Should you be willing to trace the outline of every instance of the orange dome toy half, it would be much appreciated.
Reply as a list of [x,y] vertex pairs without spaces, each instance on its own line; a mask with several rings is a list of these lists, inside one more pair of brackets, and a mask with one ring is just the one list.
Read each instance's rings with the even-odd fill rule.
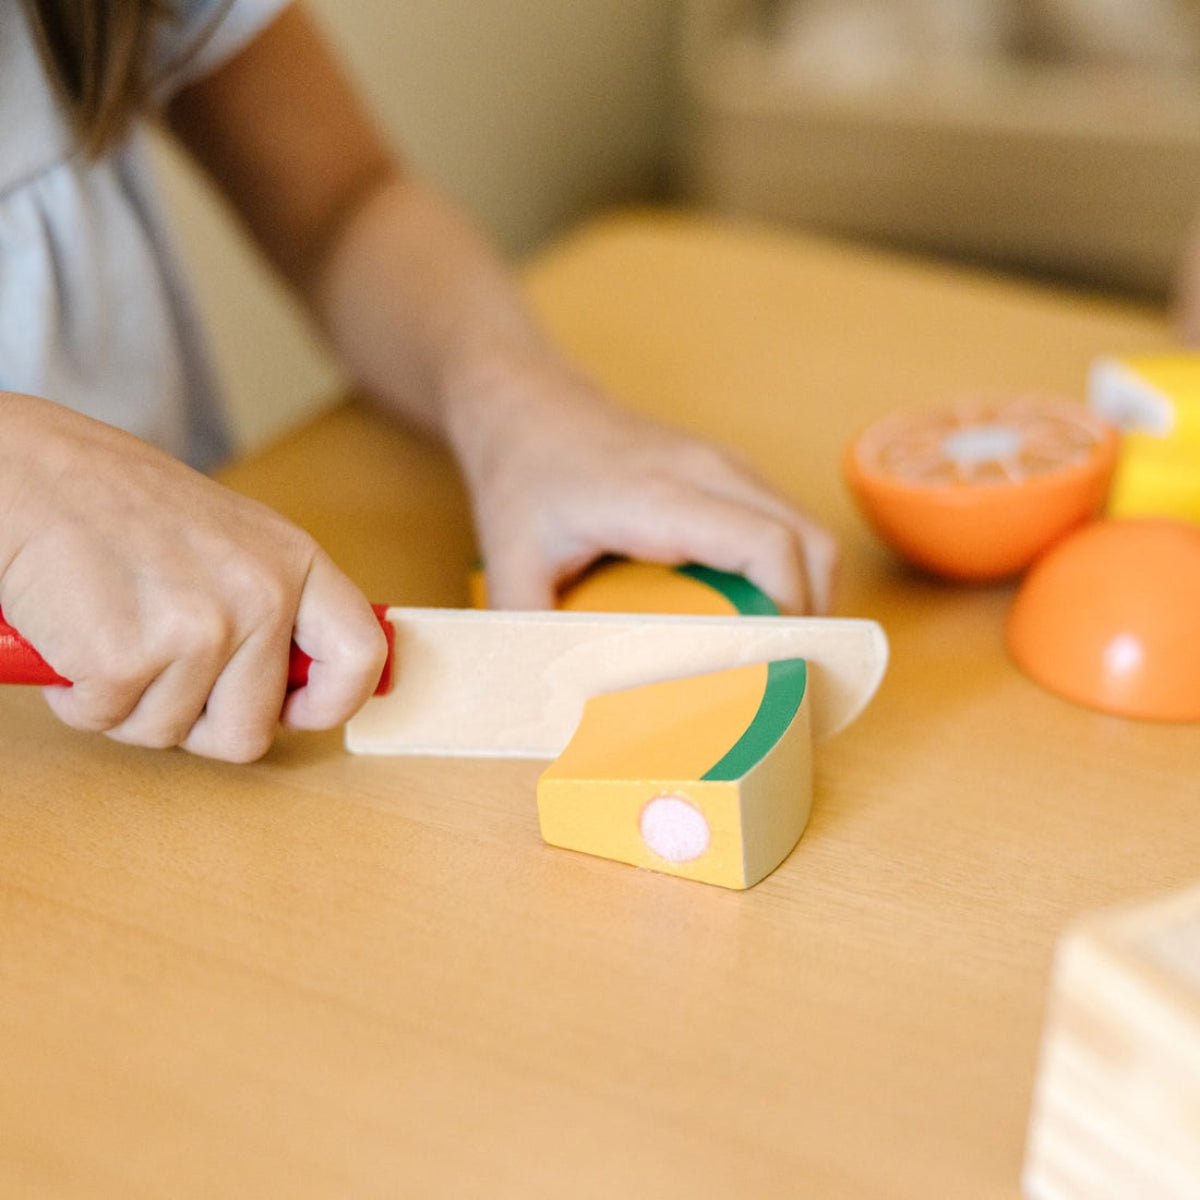
[[1072,701],[1116,715],[1172,722],[1200,722],[1200,525],[1168,518],[1126,518],[1095,521],[1049,550],[1026,575],[1011,606],[1006,633],[1008,648],[1016,663],[1036,682]]

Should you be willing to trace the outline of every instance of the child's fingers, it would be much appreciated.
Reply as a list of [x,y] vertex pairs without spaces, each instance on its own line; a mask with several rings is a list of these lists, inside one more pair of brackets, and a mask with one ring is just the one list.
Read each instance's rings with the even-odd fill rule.
[[73,672],[74,686],[45,689],[48,703],[58,717],[73,728],[102,733],[124,742],[157,747],[178,746],[202,711],[209,691],[228,656],[228,632],[224,620],[206,621],[198,617],[193,626],[174,612],[156,626],[158,636],[147,636],[147,629],[137,623],[130,624],[114,617],[98,619],[97,625],[105,629],[104,637],[95,632],[85,654],[76,651],[75,658],[85,665]]
[[838,548],[836,540],[824,529],[808,521],[808,528],[801,536],[814,615],[829,615],[832,611],[838,564]]
[[776,601],[782,611],[801,613],[811,611],[824,588],[824,582],[811,579],[805,544],[796,528],[753,507],[712,496],[690,494],[673,505],[663,505],[653,523],[628,531],[639,541],[637,556],[665,562],[696,561],[717,569],[743,575]]
[[203,708],[186,734],[178,743],[184,749],[199,755],[234,762],[250,762],[262,756],[270,747],[277,731],[286,686],[288,637],[273,630],[252,636],[237,649],[213,684]]
[[707,492],[737,504],[748,506],[789,527],[798,539],[804,559],[810,610],[818,615],[830,612],[838,554],[836,540],[823,527],[800,511],[757,476],[753,470],[726,452],[706,447],[709,456],[702,483]]
[[224,620],[164,623],[176,636],[163,635],[154,651],[131,643],[127,653],[86,673],[72,688],[46,688],[47,700],[60,718],[76,728],[104,733],[122,742],[159,748],[178,746],[202,756],[241,762],[262,756],[272,743],[282,714],[297,728],[328,728],[343,722],[365,701],[378,681],[386,653],[384,636],[366,600],[323,554],[318,554],[304,583],[294,633],[312,660],[308,685],[284,703],[293,622],[287,606],[255,613],[251,620],[234,605]]
[[[585,557],[555,555],[553,547],[546,547],[543,569],[563,581],[606,552],[643,560],[668,563],[696,562],[746,577],[774,600],[784,612],[824,611],[829,597],[832,543],[816,526],[811,542],[796,525],[755,507],[684,486],[660,485],[649,494],[624,496],[618,503],[594,506],[563,517],[591,550]],[[489,588],[493,569],[489,562]]]
[[559,528],[569,530],[560,544],[551,532],[543,545],[528,535],[487,548],[489,604],[494,608],[541,609],[553,607],[558,588],[580,574],[590,563],[608,553],[667,563],[696,562],[746,576],[788,613],[828,612],[837,550],[833,538],[819,526],[767,495],[731,498],[690,487],[686,484],[661,484],[643,495],[630,490],[611,504],[590,504],[573,512],[569,507],[558,510]]
[[120,725],[136,707],[146,686],[146,679],[127,676],[84,680],[71,687],[52,686],[42,689],[48,706],[61,721],[71,727],[86,732],[106,732]]
[[105,731],[110,738],[125,743],[156,748],[167,748],[182,745],[203,713],[212,687],[222,663],[214,658],[204,661],[176,660],[151,681],[135,706],[124,720]]
[[554,608],[560,583],[580,574],[599,554],[570,552],[560,547],[548,552],[537,544],[530,528],[508,533],[494,546],[485,545],[485,552],[488,604],[489,608],[517,611],[539,611]]
[[802,556],[807,598],[804,608],[793,608],[780,601],[785,611],[808,612],[817,615],[827,615],[831,610],[838,554],[836,541],[827,531],[815,522],[789,509],[776,510],[774,505],[764,505],[763,511],[768,520],[778,522],[790,530]]
[[304,585],[292,635],[299,648],[311,657],[307,684],[289,697],[283,710],[283,723],[296,729],[327,729],[347,721],[371,696],[380,679],[387,657],[387,642],[367,599],[323,552],[318,552]]
[[515,563],[502,554],[496,560],[496,568],[489,566],[487,574],[488,586],[488,604],[489,608],[517,611],[550,609],[555,605],[556,596],[552,574],[547,571],[545,562],[534,563],[531,556],[522,555]]

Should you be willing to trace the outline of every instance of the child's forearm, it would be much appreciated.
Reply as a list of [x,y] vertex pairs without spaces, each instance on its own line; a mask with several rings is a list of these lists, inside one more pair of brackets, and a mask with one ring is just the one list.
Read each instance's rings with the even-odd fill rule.
[[472,424],[476,415],[460,419],[458,399],[480,392],[471,382],[515,356],[550,353],[528,316],[508,272],[491,246],[451,204],[409,176],[374,124],[302,4],[295,4],[222,69],[190,86],[173,101],[167,113],[172,130],[215,181],[269,259],[310,308],[357,382],[390,407],[438,434],[455,440],[455,427]]
[[745,574],[789,610],[827,607],[835,549],[829,536],[732,456],[637,418],[609,401],[553,348],[534,324],[513,278],[497,253],[454,207],[397,166],[301,6],[295,5],[224,68],[183,92],[169,110],[172,126],[228,196],[264,250],[305,299],[356,381],[384,404],[448,441],[462,466],[472,498],[481,549],[489,565],[489,594],[498,605],[536,607],[552,603],[556,588],[600,555],[612,552],[667,561],[692,560]]
[[413,179],[396,174],[376,187],[348,220],[309,291],[310,304],[356,381],[391,409],[415,421],[465,453],[493,420],[500,419],[506,380],[528,363],[552,360],[565,371],[570,370],[534,323],[505,263],[465,217],[440,195]]

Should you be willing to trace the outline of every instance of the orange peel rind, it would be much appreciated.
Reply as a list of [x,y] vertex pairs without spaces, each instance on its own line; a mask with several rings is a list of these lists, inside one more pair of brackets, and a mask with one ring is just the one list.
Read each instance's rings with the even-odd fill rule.
[[863,513],[882,540],[907,561],[934,574],[958,581],[989,582],[1015,576],[1052,544],[1102,510],[1117,460],[1118,436],[1116,429],[1079,402],[1054,396],[1028,395],[1003,398],[968,395],[938,411],[894,414],[870,425],[850,444],[843,461],[843,473]]

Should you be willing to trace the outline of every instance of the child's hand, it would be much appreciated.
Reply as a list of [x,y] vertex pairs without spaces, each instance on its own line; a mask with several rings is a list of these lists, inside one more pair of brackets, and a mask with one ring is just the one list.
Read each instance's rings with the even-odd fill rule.
[[[0,608],[57,672],[75,682],[71,688],[46,688],[47,701],[62,720],[78,729],[102,731],[120,741],[156,747],[180,746],[194,753],[241,762],[266,752],[280,719],[297,728],[329,728],[347,719],[371,695],[387,652],[382,634],[365,598],[305,533],[257,503],[236,495],[139,440],[42,400],[0,392]],[[309,684],[284,701],[289,647],[292,638],[313,658]]]
[[295,284],[361,391],[452,444],[470,484],[492,602],[505,607],[549,607],[556,588],[605,553],[669,562],[693,561],[746,575],[788,611],[827,611],[835,551],[830,537],[728,455],[613,408],[562,361],[539,331],[504,261],[456,208],[395,162],[300,5],[291,7],[234,60],[179,94],[168,112],[171,126],[229,198],[272,261]]
[[549,354],[489,380],[486,397],[465,404],[453,426],[455,444],[471,487],[481,551],[487,564],[489,597],[494,607],[539,608],[552,605],[556,590],[605,553],[671,563],[694,561],[747,576],[789,613],[828,612],[836,554],[833,538],[727,453],[639,418],[609,404]]

